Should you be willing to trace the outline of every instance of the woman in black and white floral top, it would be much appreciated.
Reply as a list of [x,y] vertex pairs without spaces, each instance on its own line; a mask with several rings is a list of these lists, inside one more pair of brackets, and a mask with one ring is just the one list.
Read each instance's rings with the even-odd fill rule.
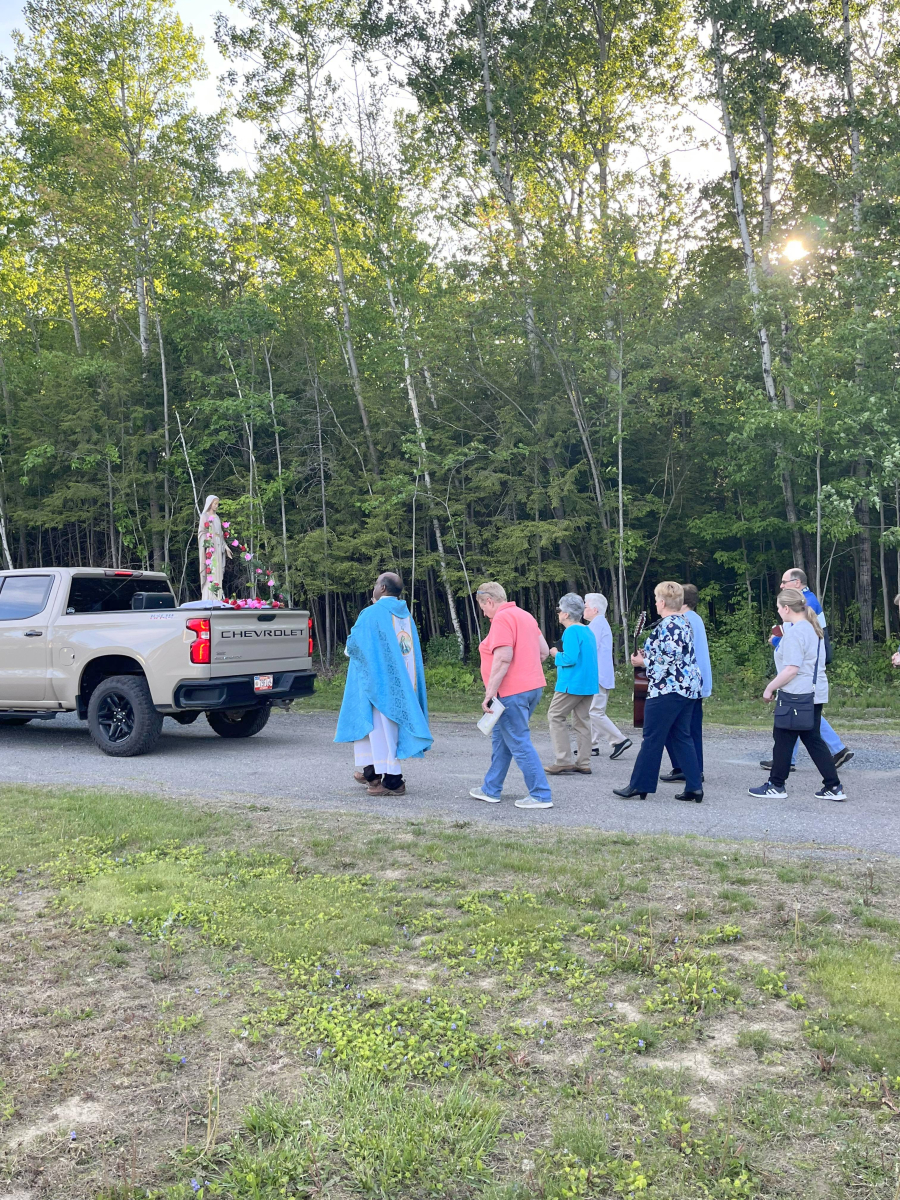
[[690,731],[694,704],[699,701],[702,683],[694,649],[693,631],[686,617],[681,614],[684,601],[683,587],[678,583],[667,581],[656,586],[655,593],[657,611],[661,620],[647,638],[643,650],[632,656],[632,665],[646,667],[649,686],[645,709],[642,745],[627,788],[613,790],[616,795],[627,798],[655,793],[664,748],[668,738],[677,753],[679,765],[685,776],[685,789],[675,797],[681,800],[701,802],[703,797],[701,772]]
[[[642,654],[633,656],[633,666],[645,665],[648,677],[648,698],[678,693],[689,699],[699,698],[702,685],[701,676],[694,649],[693,632],[686,616],[663,609],[663,618],[650,633],[645,642]],[[657,598],[658,611],[660,602]]]

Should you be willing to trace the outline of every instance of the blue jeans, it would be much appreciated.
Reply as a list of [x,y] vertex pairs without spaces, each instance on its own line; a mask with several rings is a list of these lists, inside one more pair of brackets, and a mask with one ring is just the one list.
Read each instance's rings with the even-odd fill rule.
[[698,792],[702,790],[701,773],[691,733],[691,725],[697,701],[675,693],[648,698],[646,702],[642,744],[632,772],[630,786],[640,792],[656,793],[663,751],[669,738],[676,753],[680,768],[684,773],[686,790]]
[[500,697],[505,710],[494,725],[492,732],[492,760],[484,779],[483,791],[493,797],[499,797],[513,757],[522,772],[530,795],[540,801],[551,801],[551,792],[543,766],[531,740],[529,722],[541,698],[542,689],[538,688],[526,692]]
[[[836,733],[824,717],[820,721],[820,735],[832,756],[844,749],[844,745],[840,737]],[[800,739],[795,740],[791,761],[791,765],[795,765],[797,760],[800,744]]]
[[[690,733],[694,746],[701,774],[703,773],[702,719],[702,699],[696,701],[692,713]],[[673,771],[681,770],[674,745],[671,730],[665,747],[669,755]]]

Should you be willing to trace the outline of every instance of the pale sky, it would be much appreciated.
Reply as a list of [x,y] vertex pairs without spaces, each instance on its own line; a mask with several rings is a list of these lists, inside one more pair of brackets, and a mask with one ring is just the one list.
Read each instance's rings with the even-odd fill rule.
[[[209,76],[194,88],[197,107],[206,113],[215,110],[221,102],[217,93],[217,79],[229,66],[218,52],[213,38],[215,13],[235,9],[225,0],[174,0],[174,6],[184,20],[203,41]],[[727,171],[727,161],[723,140],[719,137],[711,148],[675,152],[672,157],[673,170],[680,176],[698,182]],[[11,31],[23,25],[21,0],[0,0],[0,54],[9,55],[13,48]],[[252,166],[255,132],[252,126],[235,121],[232,131],[235,143],[235,153],[228,156],[224,166]],[[698,120],[693,122],[697,141],[713,136],[717,113],[708,107],[702,107],[697,110]],[[641,158],[631,158],[632,165],[637,165]]]

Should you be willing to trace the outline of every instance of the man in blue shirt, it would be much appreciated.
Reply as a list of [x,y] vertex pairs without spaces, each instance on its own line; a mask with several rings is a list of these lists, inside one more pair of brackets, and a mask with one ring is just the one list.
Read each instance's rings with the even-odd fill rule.
[[[681,611],[688,621],[693,632],[695,657],[700,671],[702,683],[700,699],[695,701],[691,717],[690,735],[694,744],[702,779],[703,763],[702,732],[702,701],[712,694],[712,671],[707,637],[704,622],[696,610],[699,598],[698,588],[691,584],[683,584],[684,604]],[[666,782],[677,782],[685,780],[685,776],[677,761],[670,735],[665,747],[669,754],[672,766],[671,772],[660,776],[660,780]]]
[[[808,587],[807,575],[801,568],[793,567],[784,571],[780,585],[781,589],[795,588],[802,591],[808,605],[816,614],[824,636],[826,663],[831,661],[832,651],[827,621],[818,598]],[[821,735],[833,757],[835,767],[840,768],[854,757],[854,752],[845,747],[841,739],[823,716],[820,728]],[[799,742],[795,742],[792,759],[792,771],[797,757]],[[768,640],[775,649],[780,643],[781,639],[774,635]],[[768,769],[772,768],[772,760],[761,760],[760,765]]]
[[[562,650],[550,649],[557,671],[555,692],[548,712],[549,732],[556,762],[544,768],[548,775],[580,773],[591,774],[591,747],[590,707],[599,687],[598,654],[596,639],[590,629],[582,624],[585,605],[583,599],[575,593],[567,593],[558,602],[558,619],[563,627]],[[566,719],[570,712],[577,742],[577,758],[573,761],[569,730]]]

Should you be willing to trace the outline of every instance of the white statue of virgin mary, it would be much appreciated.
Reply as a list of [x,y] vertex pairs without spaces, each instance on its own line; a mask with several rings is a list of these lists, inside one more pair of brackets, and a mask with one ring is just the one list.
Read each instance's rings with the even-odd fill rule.
[[202,600],[222,600],[222,584],[226,558],[233,557],[227,545],[221,521],[217,513],[220,498],[210,494],[206,499],[199,523],[198,532]]

